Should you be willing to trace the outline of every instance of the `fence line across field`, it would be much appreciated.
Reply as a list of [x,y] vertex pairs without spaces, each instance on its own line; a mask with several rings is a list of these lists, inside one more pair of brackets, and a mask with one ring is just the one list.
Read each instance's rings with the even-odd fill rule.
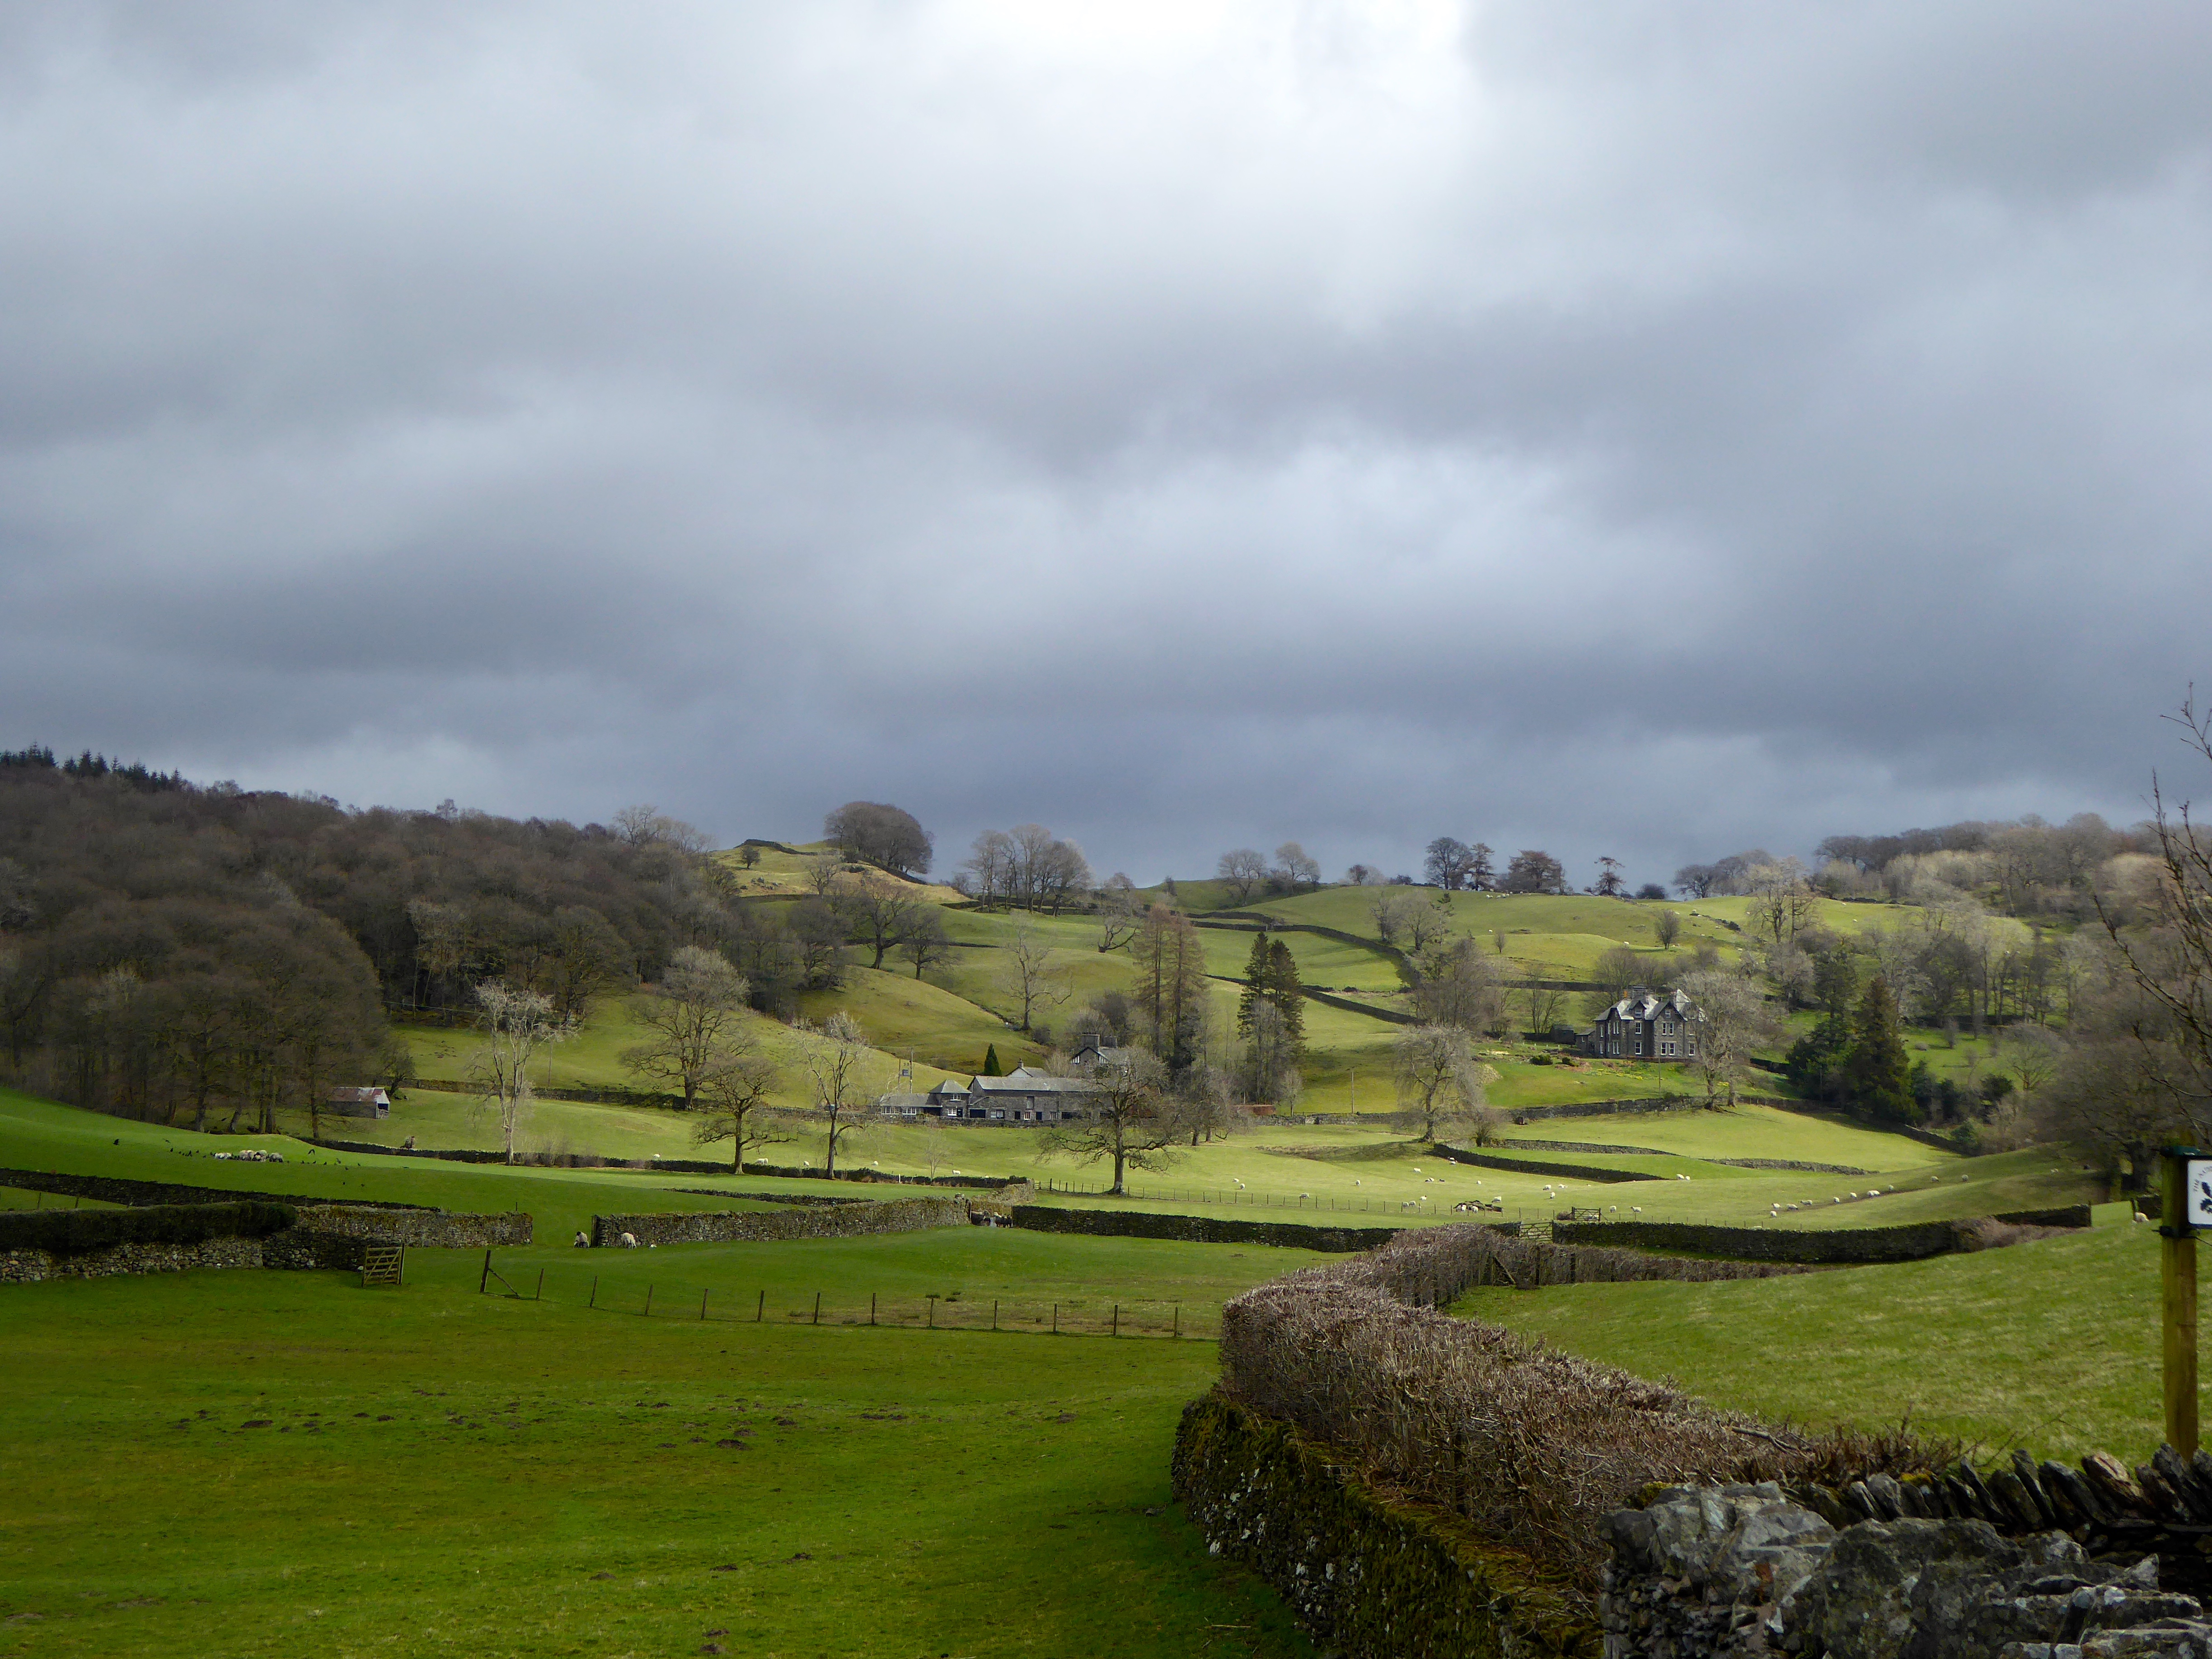
[[[1139,1340],[1213,1340],[1218,1336],[1218,1309],[1189,1309],[1179,1301],[1143,1297],[1017,1298],[923,1294],[893,1297],[871,1291],[866,1300],[833,1301],[823,1291],[774,1291],[757,1286],[722,1287],[659,1279],[623,1289],[603,1285],[600,1274],[555,1275],[555,1299],[579,1303],[592,1310],[659,1319],[708,1322],[988,1331]],[[502,1277],[487,1253],[479,1293],[497,1284],[512,1300],[543,1300],[547,1288],[548,1269],[520,1289]]]

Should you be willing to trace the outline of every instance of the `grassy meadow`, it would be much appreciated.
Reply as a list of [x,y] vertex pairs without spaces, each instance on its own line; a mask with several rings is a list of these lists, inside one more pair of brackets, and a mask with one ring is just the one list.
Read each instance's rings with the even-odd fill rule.
[[[1094,1306],[1146,1288],[1208,1305],[1302,1259],[1284,1252],[966,1231],[870,1240],[592,1254],[600,1306],[589,1308],[582,1261],[553,1248],[500,1253],[502,1274],[527,1289],[548,1269],[543,1300],[477,1294],[479,1260],[462,1252],[410,1251],[404,1289],[367,1290],[343,1273],[214,1273],[13,1286],[0,1293],[0,1375],[11,1433],[0,1440],[0,1655],[681,1654],[848,1655],[1270,1654],[1310,1652],[1273,1595],[1212,1557],[1169,1500],[1166,1462],[1178,1411],[1214,1374],[1211,1342],[796,1322],[815,1291],[850,1309],[874,1290],[1064,1296]],[[697,1316],[696,1286],[778,1292],[763,1322]],[[643,1286],[657,1275],[662,1294],[645,1317]]]
[[1729,1407],[1811,1424],[1911,1425],[1923,1432],[1959,1437],[1992,1454],[2022,1445],[2041,1458],[2108,1449],[2132,1464],[2145,1460],[2162,1437],[2159,1268],[2154,1228],[2128,1224],[2123,1205],[2102,1208],[2095,1229],[2005,1249],[1905,1264],[1710,1285],[1658,1284],[1562,1286],[1522,1294],[1479,1290],[1461,1299],[1454,1310],[1505,1324],[1573,1352],[1655,1378],[1672,1377],[1690,1391]]

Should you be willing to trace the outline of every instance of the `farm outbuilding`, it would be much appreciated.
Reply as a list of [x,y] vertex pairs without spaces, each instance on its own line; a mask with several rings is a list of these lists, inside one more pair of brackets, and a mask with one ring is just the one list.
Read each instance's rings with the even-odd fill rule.
[[364,1118],[382,1119],[389,1117],[391,1104],[387,1091],[380,1087],[362,1086],[334,1088],[326,1097],[325,1109],[333,1115]]

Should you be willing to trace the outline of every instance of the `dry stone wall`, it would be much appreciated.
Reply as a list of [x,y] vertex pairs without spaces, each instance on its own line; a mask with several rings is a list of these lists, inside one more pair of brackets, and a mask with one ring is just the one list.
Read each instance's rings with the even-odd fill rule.
[[1200,1216],[1055,1207],[1019,1204],[1011,1206],[1012,1225],[1033,1231],[1109,1237],[1158,1238],[1208,1243],[1250,1243],[1334,1253],[1370,1250],[1398,1236],[1400,1229],[1340,1227]]
[[417,1248],[453,1248],[523,1247],[533,1243],[533,1218],[526,1212],[467,1213],[431,1210],[394,1211],[349,1204],[342,1205],[305,1205],[298,1206],[298,1227],[305,1231]]
[[1654,1488],[1639,1505],[1607,1517],[1611,1553],[1599,1602],[1606,1659],[1742,1659],[1779,1653],[1817,1659],[2200,1659],[2212,1653],[2212,1628],[2196,1598],[2160,1589],[2159,1558],[2130,1553],[2095,1557],[2068,1533],[2054,1529],[2008,1538],[1984,1519],[1898,1516],[1836,1527],[1770,1483]]
[[0,1249],[0,1284],[25,1284],[59,1279],[76,1279],[184,1272],[200,1268],[258,1267],[264,1265],[264,1240],[247,1237],[215,1237],[188,1244],[130,1243],[83,1254],[63,1254],[33,1249]]
[[[252,1200],[312,1205],[325,1201],[319,1198],[236,1188],[212,1188],[185,1183],[0,1169],[0,1186],[94,1199],[98,1201],[131,1206],[210,1204]],[[400,1211],[421,1209],[424,1206],[388,1200],[352,1200],[347,1201],[360,1207]]]
[[1556,1222],[1552,1233],[1559,1243],[1632,1249],[1660,1249],[1730,1260],[1814,1264],[1869,1265],[1910,1261],[1981,1247],[1980,1223],[1993,1220],[2014,1225],[2087,1227],[2092,1218],[2087,1205],[1972,1218],[1931,1221],[1884,1227],[1825,1230],[1744,1227],[1668,1222]]
[[[143,1206],[119,1211],[16,1212],[0,1222],[0,1283],[187,1271],[200,1268],[357,1269],[372,1243],[434,1249],[528,1245],[533,1222],[528,1214],[473,1214],[349,1205],[291,1206],[251,1200],[191,1206]],[[36,1233],[65,1231],[78,1236],[27,1243]]]
[[1653,1173],[1604,1167],[1573,1164],[1562,1162],[1517,1158],[1439,1145],[1434,1148],[1435,1154],[1457,1164],[1518,1172],[1615,1184],[1658,1181],[1668,1178]]
[[1172,1468],[1173,1491],[1215,1553],[1253,1567],[1281,1593],[1319,1644],[1350,1656],[1469,1656],[1475,1659],[1597,1659],[1600,1633],[1565,1588],[1518,1552],[1481,1538],[1456,1516],[1394,1498],[1364,1483],[1347,1462],[1285,1425],[1245,1409],[1216,1393],[1187,1407],[1178,1431]]
[[969,1200],[960,1198],[919,1198],[877,1203],[809,1206],[802,1209],[760,1212],[700,1212],[595,1215],[590,1242],[596,1247],[617,1247],[627,1234],[640,1246],[692,1243],[748,1242],[852,1237],[969,1225]]

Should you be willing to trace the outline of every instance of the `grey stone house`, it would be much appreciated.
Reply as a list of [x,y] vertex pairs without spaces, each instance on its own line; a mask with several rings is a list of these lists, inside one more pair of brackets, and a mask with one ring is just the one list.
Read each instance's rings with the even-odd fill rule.
[[1601,1014],[1581,1038],[1586,1053],[1602,1057],[1662,1061],[1694,1059],[1704,1017],[1680,988],[1660,994],[1644,987],[1636,987]]

